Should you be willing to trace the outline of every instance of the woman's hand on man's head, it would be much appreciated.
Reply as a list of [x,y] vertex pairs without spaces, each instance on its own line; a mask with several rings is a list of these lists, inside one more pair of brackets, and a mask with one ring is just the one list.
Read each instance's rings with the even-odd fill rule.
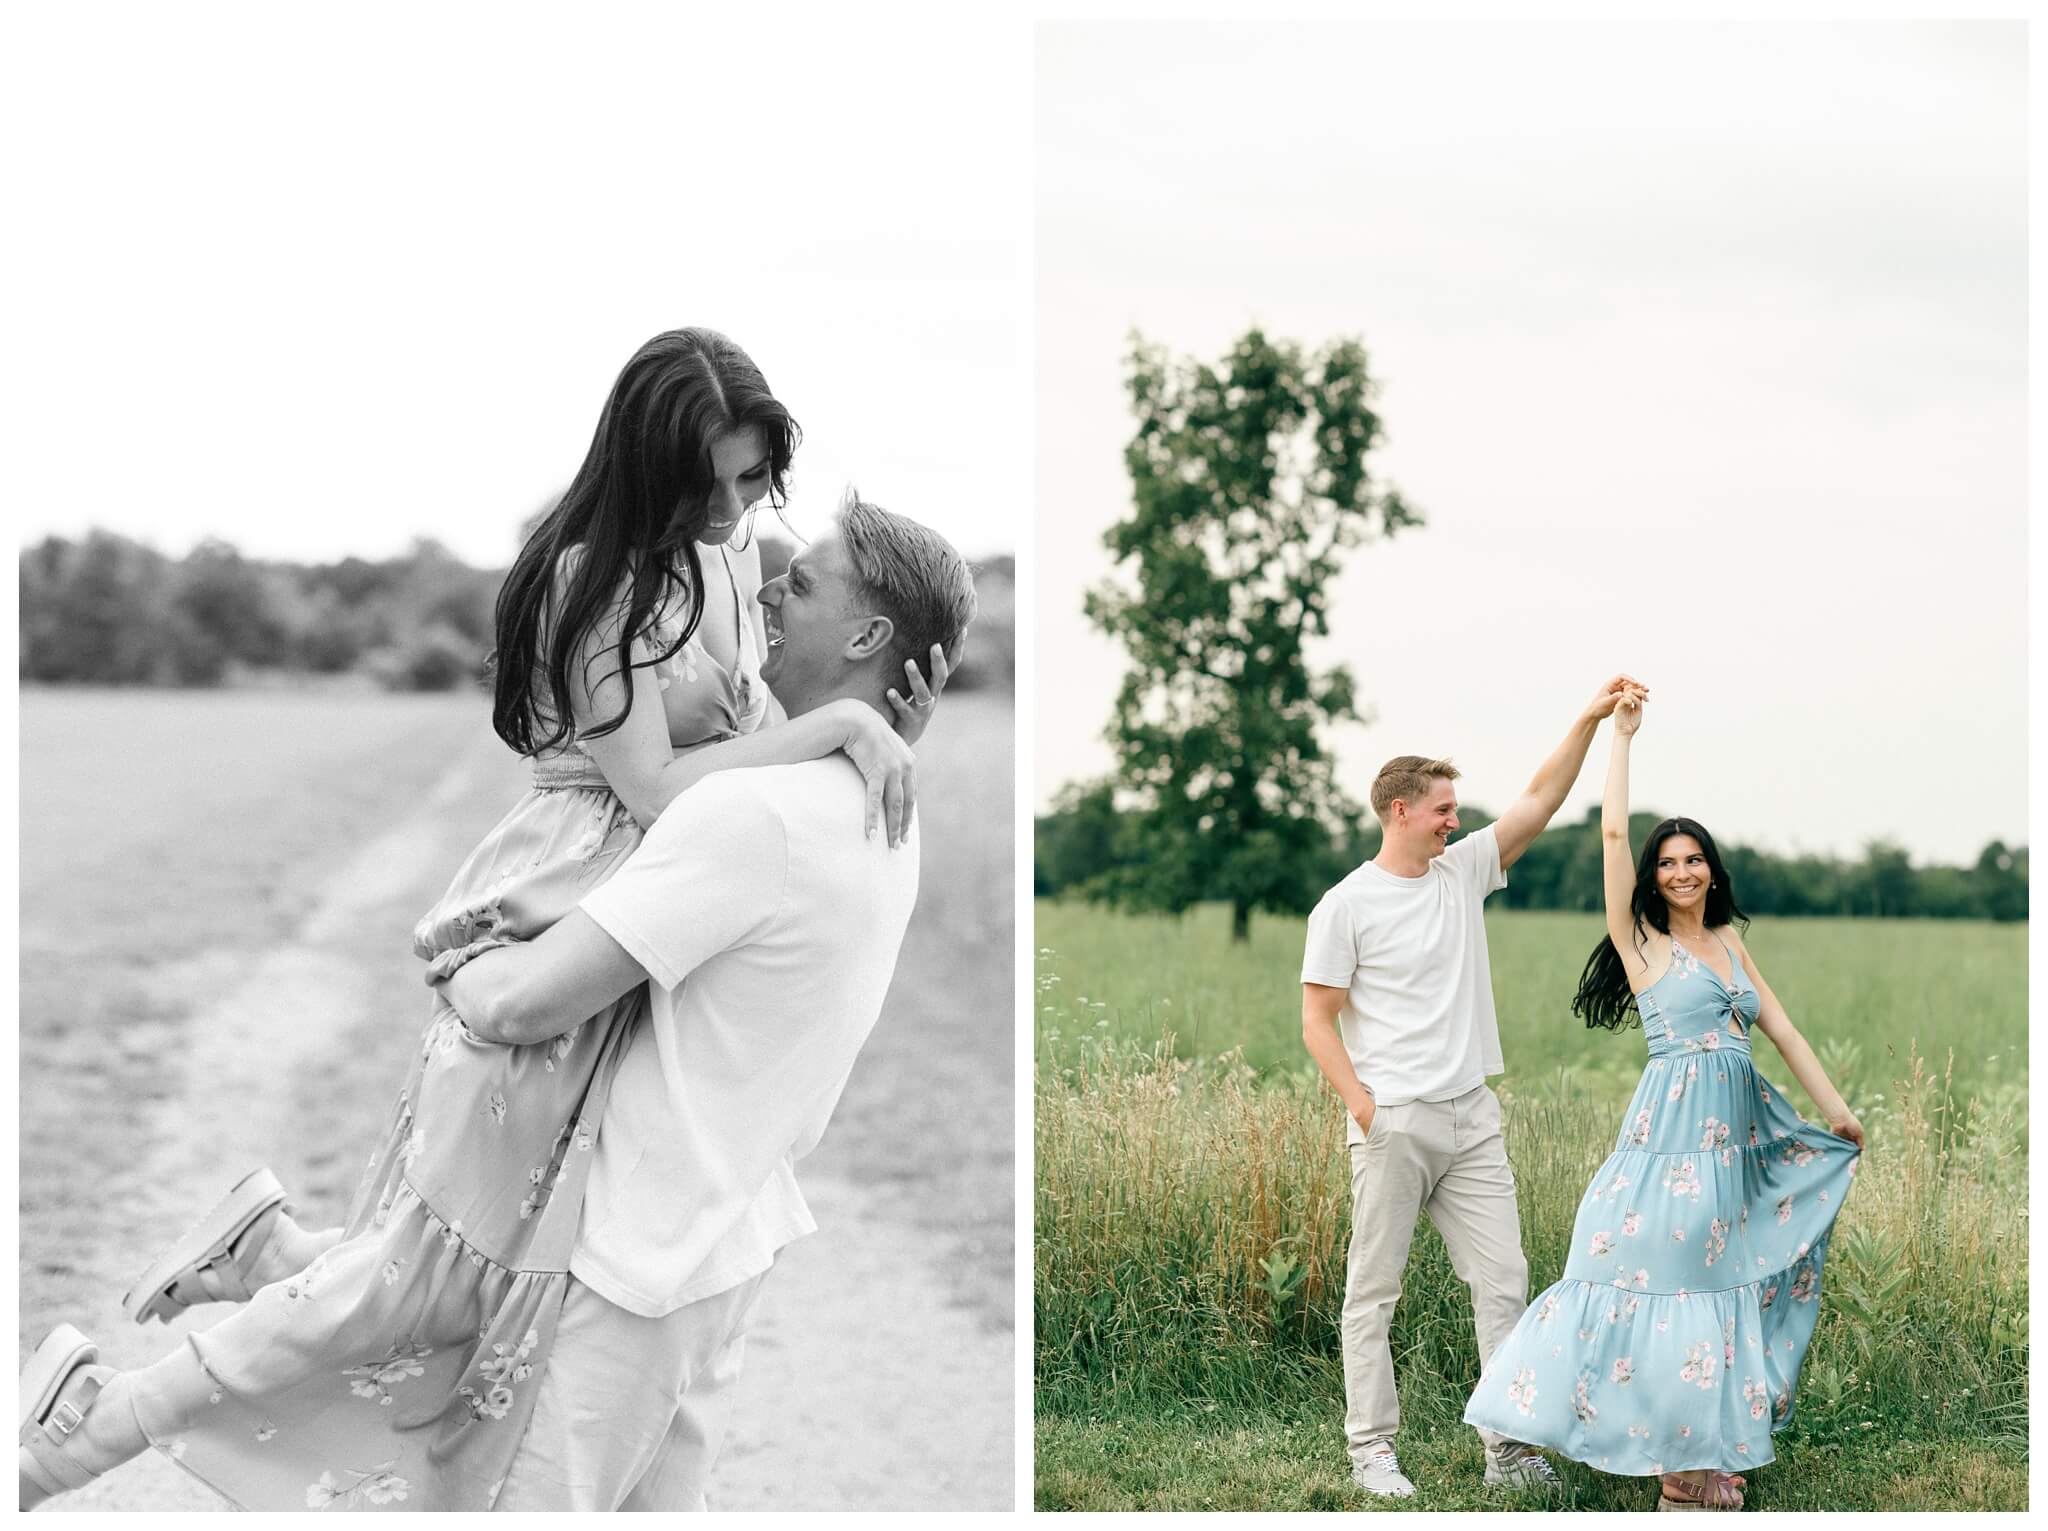
[[909,743],[871,705],[850,699],[842,699],[826,705],[845,721],[845,734],[839,746],[861,772],[865,783],[865,828],[871,838],[880,822],[892,847],[900,844],[909,826],[915,803],[915,757]]
[[894,716],[893,725],[900,736],[910,745],[918,742],[950,677],[951,671],[941,646],[935,643],[930,652],[930,683],[914,660],[906,660],[904,666],[910,693],[908,698],[892,687],[887,694]]

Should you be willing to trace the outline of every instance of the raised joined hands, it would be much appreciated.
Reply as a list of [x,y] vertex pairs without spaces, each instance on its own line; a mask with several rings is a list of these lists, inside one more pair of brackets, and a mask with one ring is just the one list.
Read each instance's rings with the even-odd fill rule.
[[1602,686],[1587,709],[1586,715],[1595,720],[1604,719],[1611,715],[1624,700],[1633,697],[1638,706],[1647,696],[1647,687],[1628,674],[1617,674]]
[[1617,700],[1613,708],[1614,727],[1617,735],[1624,738],[1631,737],[1640,728],[1643,715],[1643,706],[1647,696],[1646,690],[1631,683]]

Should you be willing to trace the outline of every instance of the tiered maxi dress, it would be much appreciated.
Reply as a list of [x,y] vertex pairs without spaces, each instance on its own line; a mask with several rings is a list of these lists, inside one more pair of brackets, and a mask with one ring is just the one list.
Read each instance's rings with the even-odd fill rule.
[[1651,1055],[1616,1144],[1580,1203],[1563,1278],[1539,1296],[1487,1363],[1464,1416],[1469,1424],[1556,1451],[1608,1473],[1638,1476],[1703,1469],[1739,1472],[1774,1460],[1773,1434],[1792,1418],[1796,1381],[1816,1323],[1826,1243],[1859,1163],[1856,1144],[1805,1120],[1754,1067],[1748,1034],[1759,1013],[1759,996],[1732,952],[1730,982],[1674,943],[1672,967],[1636,999]]
[[[385,1136],[371,1157],[338,1243],[293,1278],[266,1287],[231,1318],[189,1339],[215,1386],[205,1413],[155,1445],[241,1508],[352,1510],[490,1509],[531,1416],[537,1377],[549,1359],[592,1156],[611,1080],[645,1002],[644,986],[551,1042],[511,1048],[477,1042],[436,991],[429,1023]],[[641,840],[641,831],[580,745],[535,762],[533,786],[479,845],[414,933],[432,974],[450,972],[486,949],[535,938],[607,878]],[[714,662],[698,636],[652,670],[676,747],[746,733],[763,723],[768,703],[754,630],[734,587],[739,661],[730,672]],[[679,631],[680,599],[660,612],[649,656],[667,649]]]

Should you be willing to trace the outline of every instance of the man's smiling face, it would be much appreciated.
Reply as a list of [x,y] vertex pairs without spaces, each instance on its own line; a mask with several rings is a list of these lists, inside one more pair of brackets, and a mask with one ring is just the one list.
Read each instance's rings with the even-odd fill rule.
[[1454,783],[1446,778],[1438,777],[1431,780],[1429,792],[1421,801],[1408,807],[1409,823],[1418,839],[1418,847],[1426,857],[1433,859],[1445,850],[1449,836],[1458,830],[1457,803]]
[[854,572],[840,533],[834,527],[797,554],[783,575],[763,585],[759,594],[769,643],[761,674],[791,716],[832,698],[848,664],[847,646],[858,634],[867,617],[856,610]]

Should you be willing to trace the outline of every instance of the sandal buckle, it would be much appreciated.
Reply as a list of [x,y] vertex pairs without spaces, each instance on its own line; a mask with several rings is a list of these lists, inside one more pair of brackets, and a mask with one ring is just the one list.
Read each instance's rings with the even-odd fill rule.
[[83,1422],[84,1414],[69,1401],[60,1401],[53,1410],[49,1419],[49,1427],[62,1437],[69,1437]]

